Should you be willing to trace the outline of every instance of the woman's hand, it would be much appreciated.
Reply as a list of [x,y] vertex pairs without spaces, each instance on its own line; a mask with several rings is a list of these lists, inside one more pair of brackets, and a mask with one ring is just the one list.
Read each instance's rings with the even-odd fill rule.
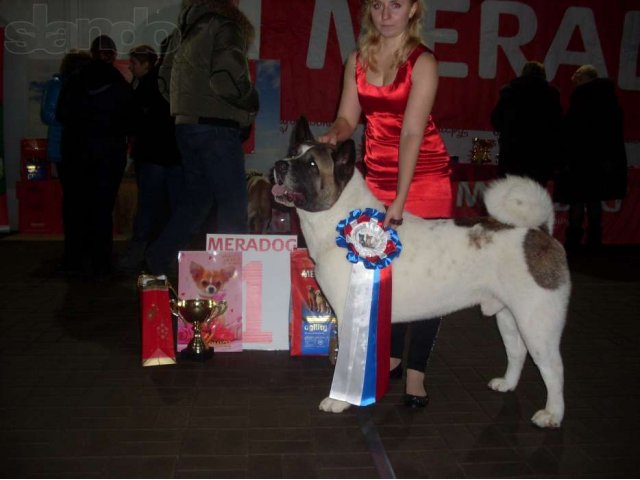
[[395,200],[387,209],[383,225],[383,228],[391,227],[395,229],[401,225],[403,221],[403,206],[400,201]]
[[323,143],[327,143],[332,145],[336,145],[337,143],[337,134],[333,131],[329,131],[324,134],[319,136],[317,139],[318,142]]

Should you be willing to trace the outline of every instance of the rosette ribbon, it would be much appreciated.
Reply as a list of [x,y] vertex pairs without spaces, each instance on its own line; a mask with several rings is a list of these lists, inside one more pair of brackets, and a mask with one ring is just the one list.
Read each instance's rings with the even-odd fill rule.
[[402,246],[396,231],[391,228],[383,229],[384,213],[374,209],[369,208],[362,210],[353,210],[346,219],[340,221],[336,228],[338,234],[336,240],[337,245],[347,249],[346,258],[353,264],[343,317],[338,325],[340,345],[330,394],[331,398],[362,406],[373,404],[387,392],[389,381],[391,321],[392,262],[401,252]]

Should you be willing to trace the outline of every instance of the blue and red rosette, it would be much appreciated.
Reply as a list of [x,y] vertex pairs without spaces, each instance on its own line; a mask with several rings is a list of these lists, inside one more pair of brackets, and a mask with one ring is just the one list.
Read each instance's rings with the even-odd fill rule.
[[390,227],[384,230],[383,225],[385,214],[375,209],[367,208],[363,210],[358,209],[351,211],[347,218],[339,222],[336,228],[338,234],[335,241],[337,245],[348,250],[346,258],[352,263],[362,262],[366,269],[385,269],[399,254],[403,248],[396,230]]

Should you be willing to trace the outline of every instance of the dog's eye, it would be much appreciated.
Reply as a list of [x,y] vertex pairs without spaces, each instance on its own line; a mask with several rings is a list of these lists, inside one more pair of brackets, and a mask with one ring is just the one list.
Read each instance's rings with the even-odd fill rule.
[[309,167],[310,166],[314,168],[317,168],[317,165],[315,161],[311,160],[309,163]]

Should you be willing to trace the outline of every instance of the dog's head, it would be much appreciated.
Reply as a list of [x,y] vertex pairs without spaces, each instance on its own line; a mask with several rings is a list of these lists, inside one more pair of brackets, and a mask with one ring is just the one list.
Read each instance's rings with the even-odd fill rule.
[[197,263],[192,261],[190,264],[190,274],[201,295],[206,298],[211,297],[223,289],[224,285],[235,276],[236,272],[234,268],[228,269],[207,269]]
[[272,190],[275,200],[283,205],[313,212],[328,210],[334,205],[354,172],[355,162],[355,143],[350,139],[336,147],[330,144],[318,143],[311,132],[308,122],[305,117],[300,117],[295,126],[292,134],[287,158],[277,161],[274,168],[274,175],[275,185]]

